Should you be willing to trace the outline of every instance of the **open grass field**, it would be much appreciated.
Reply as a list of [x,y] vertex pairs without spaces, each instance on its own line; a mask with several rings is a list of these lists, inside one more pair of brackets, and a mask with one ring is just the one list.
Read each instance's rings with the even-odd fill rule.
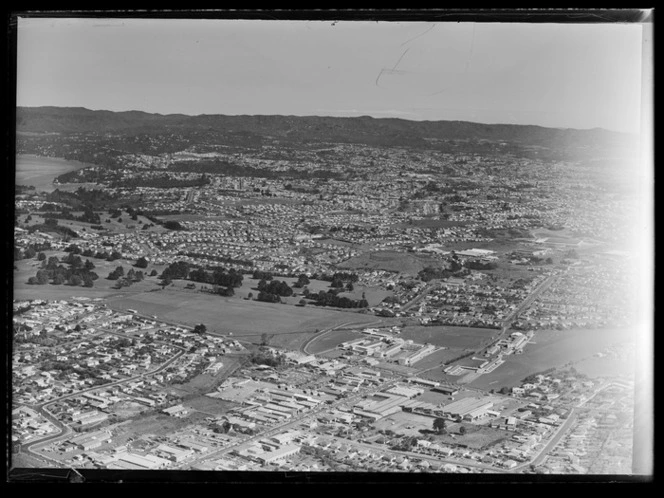
[[[489,447],[511,437],[512,433],[498,429],[492,428],[485,426],[468,423],[450,423],[446,428],[448,434],[435,436],[438,442],[445,444],[461,444],[470,449],[477,450],[484,449]],[[462,425],[466,428],[466,434],[460,436],[459,430]]]
[[18,154],[16,158],[15,185],[34,186],[37,190],[46,191],[53,191],[57,187],[52,183],[56,177],[62,174],[90,166],[89,164],[57,158]]
[[411,339],[415,342],[422,343],[428,343],[453,349],[473,349],[478,347],[493,336],[500,332],[496,329],[490,329],[470,327],[446,326],[416,326],[407,326],[402,330],[401,337],[405,339]]
[[352,269],[381,270],[399,272],[404,274],[415,275],[424,268],[428,266],[438,267],[443,264],[440,260],[426,256],[409,253],[394,251],[378,251],[376,252],[368,252],[356,257],[354,257],[336,266],[341,269]]
[[206,396],[198,396],[181,403],[187,408],[191,409],[209,416],[213,416],[215,417],[226,413],[233,408],[238,407],[237,403],[232,402]]
[[311,306],[303,307],[243,300],[235,296],[230,298],[195,292],[182,292],[169,289],[117,297],[109,300],[109,307],[120,309],[135,309],[143,314],[155,315],[164,320],[191,325],[202,323],[206,325],[209,331],[226,335],[230,334],[239,339],[246,337],[260,337],[262,333],[271,334],[300,333],[313,332],[346,323],[363,323],[375,321],[375,316],[328,310]]

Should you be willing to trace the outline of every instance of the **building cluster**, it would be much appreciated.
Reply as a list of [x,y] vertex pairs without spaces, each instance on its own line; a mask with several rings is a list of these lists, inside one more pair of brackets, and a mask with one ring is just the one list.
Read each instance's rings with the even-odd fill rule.
[[636,289],[633,263],[628,260],[617,260],[588,259],[579,261],[558,278],[555,283],[534,300],[532,304],[519,315],[515,328],[526,330],[549,329],[598,328],[606,327],[628,326],[634,321],[636,304],[634,300]]

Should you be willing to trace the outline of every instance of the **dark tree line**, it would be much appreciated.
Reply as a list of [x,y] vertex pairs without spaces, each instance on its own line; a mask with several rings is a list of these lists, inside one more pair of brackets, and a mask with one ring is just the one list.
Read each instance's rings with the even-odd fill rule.
[[322,306],[327,306],[343,308],[364,308],[368,307],[368,301],[365,299],[355,300],[343,296],[339,296],[332,291],[325,292],[321,290],[318,294],[309,294],[309,298],[314,299],[314,304]]
[[222,286],[230,289],[240,287],[243,281],[243,274],[233,269],[227,270],[220,268],[216,268],[211,272],[199,267],[194,267],[189,263],[182,261],[172,263],[164,269],[160,277],[162,280],[187,279],[197,282],[215,285],[216,286]]
[[273,280],[268,283],[266,280],[260,280],[257,287],[259,291],[265,293],[283,297],[288,297],[293,295],[293,290],[285,281],[281,281]]
[[266,272],[258,270],[254,270],[252,274],[252,279],[264,280],[268,281],[273,279],[273,274],[270,272]]
[[497,268],[498,264],[495,262],[484,262],[477,260],[467,260],[464,264],[465,268],[476,270],[492,270]]

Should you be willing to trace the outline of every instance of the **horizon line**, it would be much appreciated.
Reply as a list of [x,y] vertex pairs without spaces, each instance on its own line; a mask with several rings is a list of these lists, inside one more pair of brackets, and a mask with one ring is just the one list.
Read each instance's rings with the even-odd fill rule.
[[325,114],[308,114],[304,115],[292,114],[235,114],[213,113],[190,114],[182,112],[167,113],[151,112],[138,109],[117,110],[103,109],[93,109],[82,106],[69,106],[47,105],[30,106],[28,105],[17,105],[15,109],[41,109],[45,108],[64,109],[78,109],[93,112],[132,113],[140,113],[164,117],[175,116],[197,117],[210,116],[247,117],[311,117],[351,119],[362,118],[367,118],[379,120],[397,120],[411,122],[435,123],[440,122],[446,122],[469,123],[483,125],[534,127],[556,130],[589,131],[601,131],[625,135],[639,136],[640,132],[620,131],[601,127],[581,128],[554,126],[547,126],[529,123],[530,124],[497,122],[487,122],[453,119],[411,119],[393,116],[382,116],[378,117],[370,114],[361,114],[362,111],[355,111],[360,115],[354,116],[344,116]]

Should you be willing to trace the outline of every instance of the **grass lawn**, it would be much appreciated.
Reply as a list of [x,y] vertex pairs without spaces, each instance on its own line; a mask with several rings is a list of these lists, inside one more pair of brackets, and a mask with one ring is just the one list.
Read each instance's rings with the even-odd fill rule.
[[[114,296],[108,300],[109,306],[115,309],[136,309],[140,314],[153,315],[168,322],[174,322],[192,326],[201,323],[205,324],[209,331],[255,342],[260,341],[262,334],[268,334],[272,345],[281,347],[298,345],[315,331],[341,325],[371,323],[377,321],[373,315],[337,311],[309,306],[303,307],[244,300],[236,296],[228,298],[205,293],[173,290],[167,288],[166,290]],[[280,335],[291,336],[285,339]]]
[[[443,444],[458,445],[463,445],[471,449],[478,450],[486,448],[506,439],[509,439],[513,433],[498,429],[467,423],[449,423],[446,427],[447,434],[435,436],[436,440]],[[467,432],[463,435],[458,434],[460,426],[464,426]]]
[[441,267],[441,261],[430,257],[395,251],[379,251],[377,252],[368,252],[356,257],[351,258],[338,265],[338,269],[352,269],[356,268],[368,270],[373,269],[377,270],[396,271],[406,274],[415,275],[424,268],[428,266]]

